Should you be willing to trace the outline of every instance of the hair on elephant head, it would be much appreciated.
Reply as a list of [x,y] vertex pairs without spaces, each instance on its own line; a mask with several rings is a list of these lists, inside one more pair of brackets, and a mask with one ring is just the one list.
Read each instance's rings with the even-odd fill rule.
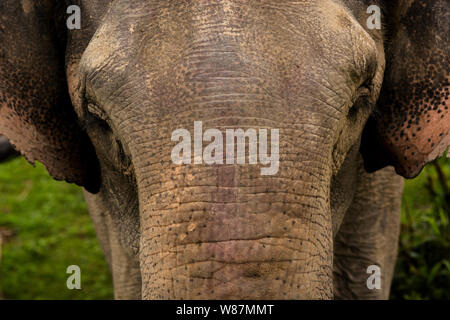
[[[447,102],[449,94],[448,0],[388,0],[222,1],[85,0],[67,1],[45,0],[1,0],[0,11],[0,130],[30,162],[41,161],[54,178],[76,183],[88,190],[85,194],[102,246],[113,271],[116,298],[331,298],[347,297],[388,298],[397,244],[401,180],[385,166],[394,166],[399,174],[408,178],[417,175],[424,165],[443,153],[450,143],[450,123]],[[244,143],[259,129],[272,129],[279,134],[279,170],[273,175],[260,175],[262,163],[222,162],[215,156],[230,153],[216,142],[231,127]],[[171,160],[172,134],[181,130],[187,136],[194,132],[194,161],[175,163]],[[383,269],[383,289],[377,292],[368,290],[365,283],[367,260]],[[383,10],[381,30],[367,28],[367,7],[375,4]],[[66,23],[68,5],[81,7],[81,29],[68,30]],[[195,138],[208,142],[215,136],[216,147],[198,151]],[[186,153],[191,157],[190,138]],[[200,131],[193,124],[203,122]]]

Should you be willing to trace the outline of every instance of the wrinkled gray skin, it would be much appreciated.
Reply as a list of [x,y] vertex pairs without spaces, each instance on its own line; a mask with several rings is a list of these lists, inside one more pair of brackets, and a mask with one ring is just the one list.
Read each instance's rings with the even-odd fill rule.
[[[34,121],[33,108],[27,96],[13,91],[25,92],[28,77],[8,79],[10,64],[0,64],[0,74],[7,83],[0,99],[6,124],[0,127],[29,160],[41,160],[55,178],[76,182],[86,187],[85,196],[103,249],[113,274],[116,299],[338,299],[347,298],[388,299],[397,250],[402,180],[391,166],[371,174],[366,171],[370,159],[359,152],[365,124],[374,112],[386,74],[385,42],[390,30],[368,30],[366,26],[368,4],[386,5],[384,1],[330,0],[279,1],[223,1],[81,0],[70,2],[82,6],[82,30],[67,31],[65,54],[67,88],[51,81],[59,77],[58,69],[44,65],[45,57],[59,56],[58,50],[38,48],[39,63],[30,64],[29,69],[40,74],[49,89],[41,97],[40,121]],[[192,132],[194,121],[203,121],[203,128],[274,128],[280,130],[280,168],[275,176],[260,176],[260,165],[174,165],[171,159],[171,132],[182,127]],[[24,52],[15,35],[7,33],[19,18],[4,21],[0,36],[8,39],[12,57]],[[381,270],[381,290],[370,290],[367,286],[367,267],[377,264]],[[368,137],[363,147],[374,152],[373,158],[384,165],[410,161],[409,157],[384,157],[384,153],[374,151]],[[379,106],[377,110],[378,132],[385,132],[383,125],[396,129],[389,112]],[[73,109],[96,154],[89,154],[90,144],[72,127]],[[30,0],[21,0],[23,19],[31,19],[34,9]],[[63,101],[66,90],[70,93],[70,109],[50,109],[55,102]],[[415,175],[421,163],[414,166],[407,164],[401,167],[405,176]],[[35,136],[52,148],[40,150],[29,145]],[[54,12],[45,8],[53,0],[40,0],[43,12]],[[395,67],[406,60],[400,56],[390,63]],[[401,2],[427,8],[418,0]],[[386,28],[399,24],[393,16]],[[50,38],[34,34],[46,45]],[[396,92],[404,93],[403,87],[394,86]],[[5,0],[12,8],[18,1]],[[53,42],[64,43],[64,35]],[[33,34],[36,26],[23,34]],[[391,142],[389,152],[397,150]],[[413,55],[406,58],[414,65]],[[397,69],[389,74],[403,74]]]
[[[215,298],[284,299],[387,298],[396,256],[402,182],[389,168],[369,176],[364,173],[358,147],[362,128],[371,110],[368,105],[349,118],[349,110],[358,98],[370,93],[360,86],[369,78],[374,77],[371,99],[375,99],[380,89],[384,62],[375,42],[347,10],[331,1],[305,1],[300,4],[237,4],[225,1],[197,1],[160,5],[150,1],[116,1],[83,55],[78,69],[87,100],[102,110],[94,109],[95,116],[108,121],[111,131],[93,125],[89,133],[100,159],[104,179],[101,191],[98,195],[85,194],[102,244],[113,270],[116,298],[176,299]],[[220,166],[174,166],[170,161],[171,133],[177,128],[187,128],[192,132],[193,120],[203,120],[209,128],[240,127],[265,127],[281,129],[280,171],[275,177],[261,177],[258,167]],[[379,265],[383,273],[382,290],[368,290],[366,268],[371,265]],[[121,141],[127,161],[123,159],[115,140]],[[79,116],[87,114],[74,98]]]

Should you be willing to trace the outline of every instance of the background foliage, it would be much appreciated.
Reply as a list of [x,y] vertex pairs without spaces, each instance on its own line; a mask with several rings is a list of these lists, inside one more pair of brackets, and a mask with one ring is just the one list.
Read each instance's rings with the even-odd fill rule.
[[[0,165],[0,231],[3,235],[2,255],[0,265],[0,291],[5,299],[112,299],[113,295],[110,273],[101,250],[81,192],[81,188],[67,183],[53,181],[40,163],[35,169],[24,160],[20,158]],[[78,265],[81,269],[81,280],[82,290],[68,290],[66,286],[67,277],[66,270],[69,265]]]
[[[110,273],[98,244],[93,226],[84,203],[80,188],[66,183],[53,181],[39,163],[34,169],[23,159],[16,159],[8,163],[0,165],[0,233],[3,240],[0,255],[0,298],[13,299],[111,299],[113,295]],[[450,161],[442,158],[440,161],[428,166],[419,177],[406,183],[404,195],[399,256],[392,290],[391,299],[450,299],[450,224],[449,220],[450,204]],[[82,267],[82,290],[67,290],[66,285],[66,268],[73,264]]]
[[400,238],[399,254],[391,294],[391,299],[450,299],[450,224],[449,220],[450,208],[450,161],[446,159],[441,159],[426,167],[419,177],[406,183],[404,191],[402,209],[402,230]]

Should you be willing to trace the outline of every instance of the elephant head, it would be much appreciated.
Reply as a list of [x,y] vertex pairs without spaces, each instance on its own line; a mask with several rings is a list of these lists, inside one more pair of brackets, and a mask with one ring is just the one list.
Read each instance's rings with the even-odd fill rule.
[[[363,157],[366,169],[371,172],[392,164],[403,177],[413,177],[450,144],[448,100],[448,1],[400,0],[396,1],[336,0],[274,1],[225,1],[79,0],[70,2],[81,7],[81,30],[67,30],[65,21],[68,2],[52,0],[3,0],[0,7],[0,129],[30,162],[41,161],[54,178],[76,183],[84,187],[92,210],[102,212],[114,230],[117,245],[130,260],[128,265],[139,270],[139,294],[144,298],[333,298],[333,240],[354,193],[354,187],[344,182],[357,173],[357,164]],[[279,130],[279,169],[274,175],[260,175],[262,164],[206,163],[202,161],[176,165],[171,158],[173,133],[181,128],[193,134],[195,121],[202,121],[203,130],[212,129],[224,133],[230,128]],[[375,2],[383,11],[381,29],[367,29],[367,7]],[[343,187],[336,202],[337,186]]]

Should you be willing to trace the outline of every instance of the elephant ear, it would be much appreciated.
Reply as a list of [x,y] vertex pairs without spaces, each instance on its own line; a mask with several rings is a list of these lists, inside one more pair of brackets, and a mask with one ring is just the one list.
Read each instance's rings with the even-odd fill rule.
[[95,152],[90,141],[79,125],[69,97],[64,68],[65,50],[65,34],[64,11],[59,8],[56,0],[1,0],[0,6],[0,133],[8,137],[13,145],[33,164],[37,160],[43,163],[49,172],[55,179],[73,182],[85,187],[88,191],[95,192],[99,189],[99,171]]
[[395,166],[397,173],[407,178],[412,178],[419,174],[424,165],[443,154],[450,144],[450,113],[448,108],[449,88],[449,0],[405,0],[392,2],[388,6],[391,16],[388,24],[392,31],[386,45],[386,65],[385,78],[378,103],[375,111],[369,120],[364,130],[361,148],[367,171],[372,172],[388,165]]

